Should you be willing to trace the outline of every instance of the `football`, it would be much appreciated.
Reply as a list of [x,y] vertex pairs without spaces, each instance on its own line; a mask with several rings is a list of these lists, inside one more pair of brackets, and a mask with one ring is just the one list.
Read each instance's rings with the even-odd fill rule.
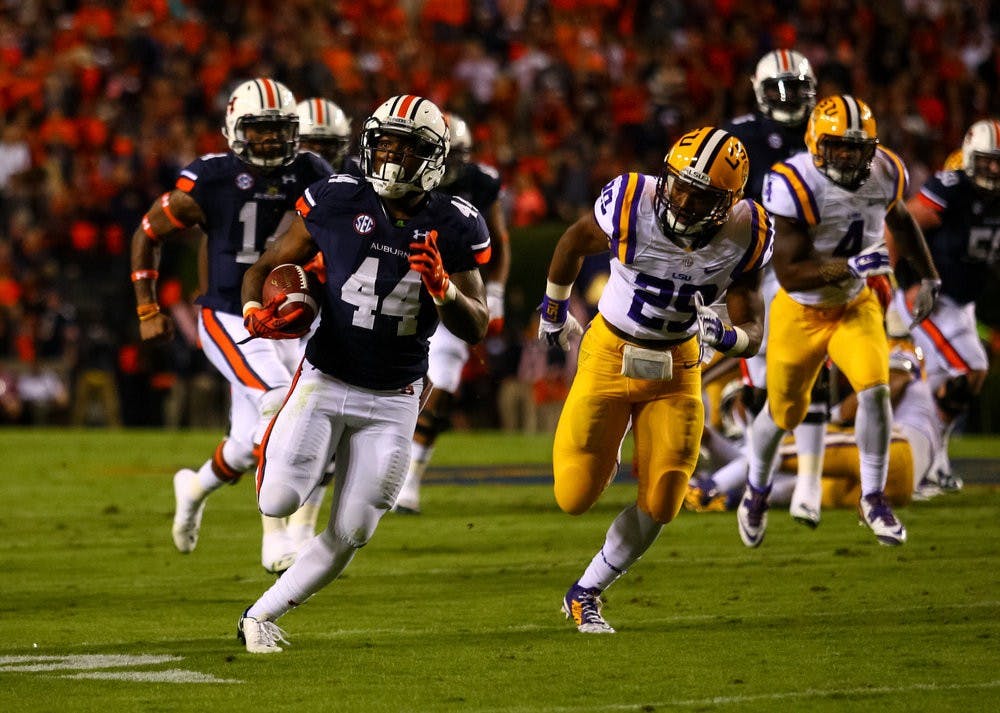
[[293,330],[307,328],[315,318],[318,312],[318,303],[312,291],[308,275],[300,265],[292,264],[282,264],[274,268],[267,277],[262,288],[262,301],[266,305],[278,294],[285,293],[285,299],[279,306],[277,311],[279,316],[284,316],[300,307],[304,309],[302,316],[289,325]]

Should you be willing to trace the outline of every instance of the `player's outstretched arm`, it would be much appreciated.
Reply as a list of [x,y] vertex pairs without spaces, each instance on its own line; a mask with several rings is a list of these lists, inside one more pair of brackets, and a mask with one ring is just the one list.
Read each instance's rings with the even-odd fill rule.
[[161,195],[152,205],[133,234],[131,242],[131,278],[136,299],[141,338],[145,341],[169,338],[173,333],[173,321],[165,314],[161,313],[157,300],[156,289],[161,253],[161,243],[165,239],[204,223],[205,215],[195,200],[183,191],[175,190]]
[[760,294],[760,272],[752,272],[740,276],[728,287],[726,299],[727,308],[733,327],[740,330],[747,335],[748,342],[739,353],[726,352],[727,356],[747,358],[757,354],[761,346],[763,337],[764,309],[763,299]]
[[607,251],[609,247],[608,236],[597,223],[592,213],[588,213],[569,226],[560,238],[554,250],[547,274],[547,284],[542,304],[538,337],[567,350],[570,346],[570,337],[583,331],[576,319],[569,313],[568,306],[573,283],[578,276],[585,257]]

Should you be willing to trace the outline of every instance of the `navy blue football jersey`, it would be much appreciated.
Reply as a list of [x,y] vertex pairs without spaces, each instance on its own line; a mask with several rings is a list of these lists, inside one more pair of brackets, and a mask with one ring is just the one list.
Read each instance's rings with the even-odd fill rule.
[[917,199],[937,212],[942,222],[939,227],[925,232],[925,238],[942,281],[942,292],[961,304],[977,301],[994,273],[993,267],[1000,262],[1000,200],[986,197],[977,189],[963,170],[938,171],[923,185]]
[[248,268],[255,263],[270,241],[285,230],[294,215],[295,203],[307,186],[333,172],[326,160],[312,153],[301,153],[287,166],[276,168],[267,173],[255,171],[232,153],[202,155],[181,171],[175,187],[188,194],[198,203],[207,219],[202,227],[207,236],[207,291],[196,300],[199,304],[217,311],[238,315],[242,314],[241,291],[243,277]]
[[373,187],[366,181],[347,174],[336,174],[309,187],[296,206],[324,259],[325,280],[320,324],[307,345],[306,356],[312,364],[324,372],[353,385],[374,390],[399,389],[423,377],[427,369],[428,340],[438,323],[438,312],[421,279],[409,265],[409,243],[423,240],[430,231],[437,231],[437,241],[445,270],[451,274],[475,269],[489,256],[490,240],[482,215],[467,201],[432,191],[416,217],[403,221],[390,219]]
[[468,163],[455,181],[446,186],[440,186],[436,189],[453,196],[461,197],[476,207],[481,213],[486,214],[499,196],[501,185],[499,173],[492,167],[477,163]]
[[736,136],[744,145],[748,154],[750,172],[743,195],[762,203],[762,187],[766,176],[774,164],[785,160],[795,153],[805,150],[805,123],[800,127],[789,127],[756,112],[735,118],[722,128]]

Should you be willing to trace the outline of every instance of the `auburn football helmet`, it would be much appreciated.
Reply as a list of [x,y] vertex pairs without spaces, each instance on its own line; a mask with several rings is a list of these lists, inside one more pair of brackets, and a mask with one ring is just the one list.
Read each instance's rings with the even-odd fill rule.
[[657,181],[654,207],[659,225],[664,234],[679,244],[692,248],[704,247],[727,218],[730,210],[742,197],[749,172],[749,161],[746,150],[738,138],[723,130],[712,127],[704,127],[685,133],[671,148],[666,156]]
[[[271,168],[289,164],[294,160],[299,146],[298,128],[299,124],[294,96],[286,86],[269,78],[258,78],[240,84],[232,93],[228,102],[224,126],[222,132],[234,154],[245,162],[256,167]],[[248,128],[253,136],[247,135]]]
[[446,170],[440,184],[445,186],[450,185],[460,178],[466,166],[471,161],[472,145],[472,135],[467,123],[460,117],[453,113],[447,113],[446,117],[450,134],[450,147],[446,163]]
[[392,199],[399,198],[410,192],[429,191],[438,186],[445,172],[445,161],[449,152],[450,136],[448,125],[440,109],[430,100],[414,95],[399,95],[386,100],[364,123],[361,135],[361,170],[380,196]]
[[779,123],[790,126],[802,125],[816,103],[816,91],[817,81],[808,59],[799,52],[791,50],[775,50],[764,55],[758,62],[751,80],[759,110],[764,115]]
[[833,182],[849,190],[855,190],[865,182],[870,174],[878,142],[876,122],[869,107],[865,102],[848,95],[836,95],[822,99],[811,112],[805,137],[805,144],[812,157],[814,165]]
[[347,155],[351,138],[351,122],[339,106],[333,102],[319,97],[314,97],[299,102],[296,108],[299,121],[300,148],[313,151],[328,160],[335,170],[340,170]]
[[975,185],[982,190],[993,193],[1000,192],[1000,122],[996,118],[976,121],[967,131],[963,141],[962,152],[964,170]]

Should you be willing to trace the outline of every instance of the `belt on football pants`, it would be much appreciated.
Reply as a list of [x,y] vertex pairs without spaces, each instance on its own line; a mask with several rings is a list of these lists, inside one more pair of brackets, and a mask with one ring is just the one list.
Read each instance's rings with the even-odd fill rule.
[[616,336],[621,339],[644,348],[656,350],[665,350],[670,349],[686,342],[694,336],[690,335],[677,339],[645,339],[636,337],[627,333],[613,325],[605,318],[601,315],[604,323],[608,330]]

